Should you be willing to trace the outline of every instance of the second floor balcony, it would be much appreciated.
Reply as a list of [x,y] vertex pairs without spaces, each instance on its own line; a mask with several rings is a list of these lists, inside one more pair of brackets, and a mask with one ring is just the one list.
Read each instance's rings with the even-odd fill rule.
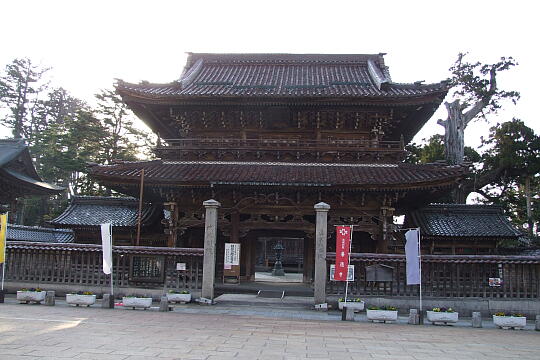
[[289,138],[246,139],[232,138],[186,138],[184,139],[167,139],[162,141],[166,144],[158,145],[155,150],[157,155],[163,159],[172,160],[251,160],[274,161],[361,162],[398,162],[402,160],[405,154],[403,141],[387,141],[356,139],[334,139],[316,140]]

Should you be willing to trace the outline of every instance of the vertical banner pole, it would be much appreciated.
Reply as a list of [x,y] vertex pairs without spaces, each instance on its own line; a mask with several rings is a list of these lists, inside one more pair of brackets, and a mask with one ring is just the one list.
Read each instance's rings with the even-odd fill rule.
[[142,216],[143,196],[144,176],[144,169],[141,169],[140,189],[139,204],[138,214],[137,229],[136,245],[139,246],[140,244],[140,240],[141,224]]
[[345,304],[347,303],[348,291],[348,286],[349,280],[348,282],[349,273],[350,259],[352,246],[352,242],[353,226],[355,225],[351,225],[350,228],[349,250],[348,256],[347,273],[346,281],[345,296]]
[[2,275],[1,288],[2,292],[4,290],[5,270],[6,259],[7,237],[7,226],[8,212],[6,212],[2,217],[1,225],[1,229],[0,236],[4,238],[0,238],[0,242],[2,242],[3,248]]
[[418,249],[419,269],[419,296],[419,311],[421,315],[422,313],[422,272],[421,253],[421,247],[420,242],[421,238],[420,233],[420,228],[418,228],[418,242],[417,240],[418,245]]
[[113,255],[112,257],[113,252],[112,247],[113,247],[112,236],[112,222],[109,226],[110,247],[110,251],[111,257],[110,256],[111,261],[111,265],[110,282],[111,292],[111,296],[114,300],[114,296],[113,273]]

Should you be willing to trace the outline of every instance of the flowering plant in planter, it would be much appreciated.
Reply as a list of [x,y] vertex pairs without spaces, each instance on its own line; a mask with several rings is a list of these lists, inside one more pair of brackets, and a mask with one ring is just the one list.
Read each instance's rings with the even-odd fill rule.
[[392,306],[370,306],[366,312],[368,320],[375,321],[380,321],[384,322],[389,321],[397,321],[397,316],[398,312],[396,307]]
[[339,298],[338,301],[338,306],[339,310],[343,310],[344,305],[345,306],[349,308],[353,308],[354,312],[358,312],[364,309],[364,301],[363,301],[359,298],[347,298],[346,302],[344,298]]
[[393,306],[373,306],[373,305],[368,307],[368,310],[375,310],[392,311],[397,311],[397,308]]
[[441,323],[445,324],[452,323],[457,323],[459,314],[451,308],[439,307],[434,307],[431,311],[427,311],[427,320],[434,324]]
[[433,312],[441,312],[454,313],[455,311],[451,308],[440,307],[436,307],[431,310]]
[[493,315],[493,320],[494,324],[500,328],[509,329],[511,328],[516,329],[520,329],[526,327],[526,318],[524,314],[518,313],[512,313],[498,312]]
[[187,290],[169,290],[167,294],[166,294],[168,302],[175,303],[189,303],[191,300],[191,295],[189,291]]
[[46,295],[46,291],[45,291],[40,288],[31,288],[27,289],[25,288],[20,289],[22,290],[17,291],[17,299],[18,301],[27,303],[27,304],[31,302],[40,303],[45,300]]
[[77,305],[75,306],[84,305],[89,306],[94,304],[96,300],[96,295],[89,291],[77,291],[79,292],[68,294],[66,294],[66,301],[68,304]]

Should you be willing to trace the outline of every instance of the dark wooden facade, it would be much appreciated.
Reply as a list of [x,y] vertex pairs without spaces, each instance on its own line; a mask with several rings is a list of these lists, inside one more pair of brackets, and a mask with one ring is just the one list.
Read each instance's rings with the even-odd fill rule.
[[305,281],[310,281],[314,259],[315,204],[322,201],[330,204],[329,225],[354,224],[353,247],[359,251],[386,253],[393,233],[392,216],[429,202],[452,187],[465,173],[464,168],[433,165],[412,165],[403,163],[405,145],[431,116],[446,94],[447,84],[398,84],[392,82],[381,55],[191,54],[181,79],[171,84],[131,84],[119,81],[117,89],[126,103],[162,138],[156,150],[160,160],[92,167],[91,173],[103,184],[121,192],[137,196],[141,170],[145,170],[144,199],[162,203],[172,216],[167,222],[168,246],[201,246],[204,221],[202,201],[216,198],[221,204],[218,221],[218,270],[225,242],[242,242],[242,275],[249,280],[254,277],[257,238],[302,238],[304,246],[302,257]]

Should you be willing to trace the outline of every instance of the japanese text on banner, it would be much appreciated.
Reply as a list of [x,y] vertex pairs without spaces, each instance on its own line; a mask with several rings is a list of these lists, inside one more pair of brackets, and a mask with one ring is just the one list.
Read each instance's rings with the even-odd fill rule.
[[336,226],[336,262],[335,269],[334,280],[339,281],[347,281],[349,258],[350,246],[352,227],[350,226]]

